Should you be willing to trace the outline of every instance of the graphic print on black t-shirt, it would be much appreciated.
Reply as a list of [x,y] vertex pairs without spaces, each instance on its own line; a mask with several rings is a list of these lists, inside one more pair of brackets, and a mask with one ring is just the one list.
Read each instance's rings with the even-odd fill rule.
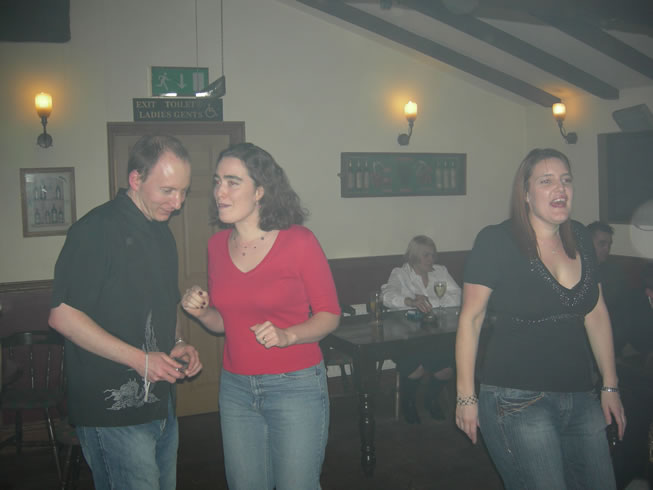
[[[103,391],[108,394],[106,400],[112,399],[113,403],[107,410],[120,410],[128,408],[137,408],[142,406],[146,403],[154,403],[159,401],[159,398],[150,391],[145,400],[145,378],[141,379],[130,379],[117,389],[107,389]],[[146,352],[159,352],[154,329],[152,325],[152,315],[151,310],[147,317],[145,328],[145,342],[142,349]],[[151,390],[154,390],[154,383],[152,383]]]

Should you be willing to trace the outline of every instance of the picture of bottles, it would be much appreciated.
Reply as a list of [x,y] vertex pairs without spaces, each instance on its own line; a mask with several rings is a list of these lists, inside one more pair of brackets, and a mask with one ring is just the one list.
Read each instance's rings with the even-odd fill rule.
[[59,168],[27,169],[20,169],[22,187],[21,191],[23,215],[23,236],[28,237],[32,236],[65,235],[68,228],[75,220],[74,167],[61,167]]
[[444,194],[457,191],[458,185],[458,168],[455,160],[445,160],[443,161],[439,161],[435,163],[435,186],[436,190],[441,192]]
[[351,191],[355,188],[355,175],[354,171],[353,162],[349,160],[347,167],[347,171],[345,175],[344,180],[346,181],[346,185],[347,189]]
[[54,205],[50,208],[44,209],[40,206],[35,207],[33,216],[34,224],[37,225],[64,224],[65,222],[65,216],[63,206],[58,208]]
[[371,165],[367,160],[357,159],[351,159],[344,164],[340,175],[343,189],[349,192],[365,191],[370,189],[374,184],[372,177]]
[[340,173],[342,197],[378,197],[393,196],[466,195],[466,154],[458,153],[445,154],[431,153],[341,153]]

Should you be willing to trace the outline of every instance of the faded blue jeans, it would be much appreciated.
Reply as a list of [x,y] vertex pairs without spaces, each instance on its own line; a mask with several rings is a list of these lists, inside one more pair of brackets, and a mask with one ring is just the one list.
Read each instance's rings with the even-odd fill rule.
[[239,375],[223,370],[221,377],[219,406],[227,481],[230,490],[301,490],[316,490],[320,488],[319,480],[328,436],[329,416],[329,403],[324,362],[299,371],[273,375]]
[[560,393],[556,392],[536,392],[485,385],[481,385],[479,400],[479,417],[481,433],[491,457],[503,479],[506,490],[614,490],[616,486],[605,429],[606,425],[597,395],[591,392]]
[[170,400],[167,419],[157,420],[143,424],[120,427],[75,427],[86,460],[92,472],[95,490],[174,490],[176,486],[176,473],[178,442],[178,424]]

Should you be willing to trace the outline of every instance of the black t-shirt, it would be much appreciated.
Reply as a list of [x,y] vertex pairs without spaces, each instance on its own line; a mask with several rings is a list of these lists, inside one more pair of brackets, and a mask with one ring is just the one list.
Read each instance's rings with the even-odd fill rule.
[[[177,315],[177,306],[180,297],[177,284],[178,268],[176,244],[166,222],[148,221],[122,189],[115,199],[95,208],[72,226],[56,264],[51,307],[64,303],[85,313],[105,330],[127,343],[145,351],[169,353],[173,349]],[[68,381],[68,399],[69,417],[72,424],[86,426],[116,426],[135,425],[167,417],[168,400],[174,385],[164,382],[152,383],[145,401],[144,379],[133,369],[93,354],[67,341],[66,346],[66,373]]]
[[625,328],[624,339],[627,342],[640,353],[645,354],[653,353],[653,308],[644,290],[633,290],[624,308],[627,312],[623,327]]
[[596,305],[598,298],[598,282],[596,260],[591,239],[586,229],[579,223],[571,221],[582,265],[580,282],[570,290],[561,286],[539,259],[529,259],[521,253],[513,237],[510,220],[500,224],[486,227],[478,235],[465,268],[465,283],[484,285],[493,289],[487,309],[496,315],[494,331],[489,339],[481,378],[484,384],[527,390],[561,392],[587,391],[592,388],[592,362],[583,319]]

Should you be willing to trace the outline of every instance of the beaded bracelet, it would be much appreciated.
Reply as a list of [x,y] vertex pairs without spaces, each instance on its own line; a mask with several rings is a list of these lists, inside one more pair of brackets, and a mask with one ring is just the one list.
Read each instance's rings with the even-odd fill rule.
[[463,397],[459,396],[456,397],[456,405],[459,406],[465,406],[476,405],[478,402],[478,398],[476,394],[471,394],[473,395]]
[[619,393],[619,388],[617,387],[602,386],[601,389],[601,391],[606,392],[614,392]]

